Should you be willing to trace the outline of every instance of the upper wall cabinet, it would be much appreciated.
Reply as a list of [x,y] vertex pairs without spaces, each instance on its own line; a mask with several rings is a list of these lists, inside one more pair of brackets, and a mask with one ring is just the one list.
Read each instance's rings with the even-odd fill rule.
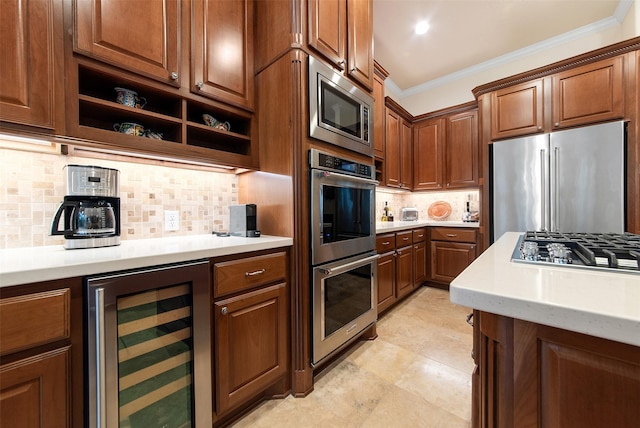
[[310,47],[322,55],[336,67],[344,71],[345,75],[364,86],[367,90],[372,91],[374,71],[373,62],[373,5],[372,0],[308,0],[308,43]]
[[174,0],[140,1],[106,0],[75,0],[76,11],[74,47],[75,51],[117,66],[176,86],[180,85],[181,79],[179,66],[180,52],[180,19],[179,2]]
[[456,113],[451,113],[445,116],[414,123],[413,157],[414,169],[413,190],[432,190],[474,187],[478,186],[479,178],[478,109],[473,109]]
[[543,79],[538,79],[495,91],[491,95],[491,136],[492,140],[534,133],[543,131],[544,126],[543,105]]
[[62,28],[62,0],[57,0],[3,0],[1,5],[0,24],[0,77],[0,121],[32,126],[44,129],[48,132],[63,126],[63,109],[58,108],[63,93],[63,51]]
[[191,89],[201,95],[218,98],[237,105],[249,108],[253,108],[253,27],[254,17],[253,0],[224,1],[206,0],[193,2],[193,25],[192,80]]
[[552,75],[553,123],[553,128],[559,128],[620,118],[624,117],[623,66],[623,56],[613,58]]
[[400,114],[387,106],[385,120],[385,149],[384,172],[384,183],[386,186],[410,190],[412,186],[412,126],[410,121],[406,119]]

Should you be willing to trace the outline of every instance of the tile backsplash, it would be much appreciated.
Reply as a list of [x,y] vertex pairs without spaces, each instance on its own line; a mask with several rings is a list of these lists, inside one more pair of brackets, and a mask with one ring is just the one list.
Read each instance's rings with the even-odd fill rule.
[[[120,174],[121,220],[121,240],[211,233],[212,231],[227,230],[229,223],[228,205],[238,204],[238,179],[235,174],[134,163],[119,161],[90,159],[51,153],[30,152],[0,148],[0,248],[12,248],[63,244],[63,236],[50,236],[52,219],[66,192],[66,187],[64,166],[68,164],[95,165],[118,169]],[[164,232],[164,214],[165,210],[180,211],[180,227],[178,231]]]
[[479,193],[478,189],[472,189],[426,192],[416,192],[412,193],[408,192],[399,193],[387,189],[379,188],[376,193],[376,218],[378,222],[381,219],[385,202],[388,202],[394,216],[394,220],[401,220],[401,210],[405,207],[412,207],[418,209],[418,216],[419,220],[429,220],[428,213],[428,209],[431,204],[437,201],[447,201],[451,206],[451,213],[446,220],[461,221],[468,195],[475,201],[479,201]]

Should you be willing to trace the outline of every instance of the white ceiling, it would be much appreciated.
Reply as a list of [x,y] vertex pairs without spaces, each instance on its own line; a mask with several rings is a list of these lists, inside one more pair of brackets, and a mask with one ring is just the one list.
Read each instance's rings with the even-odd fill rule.
[[[390,74],[391,81],[403,91],[468,68],[543,42],[556,39],[561,40],[563,35],[585,31],[614,19],[621,22],[634,0],[374,0],[374,57]],[[426,34],[419,36],[414,34],[414,26],[418,20],[428,20],[430,28]]]

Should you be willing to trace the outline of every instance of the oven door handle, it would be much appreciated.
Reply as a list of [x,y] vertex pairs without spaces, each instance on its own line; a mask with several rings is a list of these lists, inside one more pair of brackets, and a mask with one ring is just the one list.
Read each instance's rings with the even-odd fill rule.
[[346,272],[355,268],[366,264],[378,259],[380,255],[376,254],[371,256],[348,263],[334,267],[328,268],[324,268],[320,267],[316,269],[325,276],[336,275]]
[[379,181],[356,176],[354,176],[326,171],[317,171],[317,176],[321,178],[326,177],[338,178],[351,181],[356,182],[373,185],[380,185]]

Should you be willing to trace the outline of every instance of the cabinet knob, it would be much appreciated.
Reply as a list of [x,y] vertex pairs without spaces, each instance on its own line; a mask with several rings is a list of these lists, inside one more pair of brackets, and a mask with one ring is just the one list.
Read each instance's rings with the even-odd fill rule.
[[559,122],[557,122],[555,123],[554,124],[555,127],[559,127]]
[[173,80],[177,80],[179,76],[177,72],[173,72],[170,74],[170,78]]
[[351,71],[353,74],[356,70],[355,66],[353,69],[352,67],[350,71]]
[[228,312],[228,308],[225,306],[226,307],[222,307],[221,310],[221,314],[226,315]]
[[203,82],[200,81],[196,83],[196,85],[198,89],[202,89],[203,85],[204,86]]
[[[542,126],[539,126],[537,127],[538,131],[542,130]],[[558,126],[557,123],[556,126]]]

